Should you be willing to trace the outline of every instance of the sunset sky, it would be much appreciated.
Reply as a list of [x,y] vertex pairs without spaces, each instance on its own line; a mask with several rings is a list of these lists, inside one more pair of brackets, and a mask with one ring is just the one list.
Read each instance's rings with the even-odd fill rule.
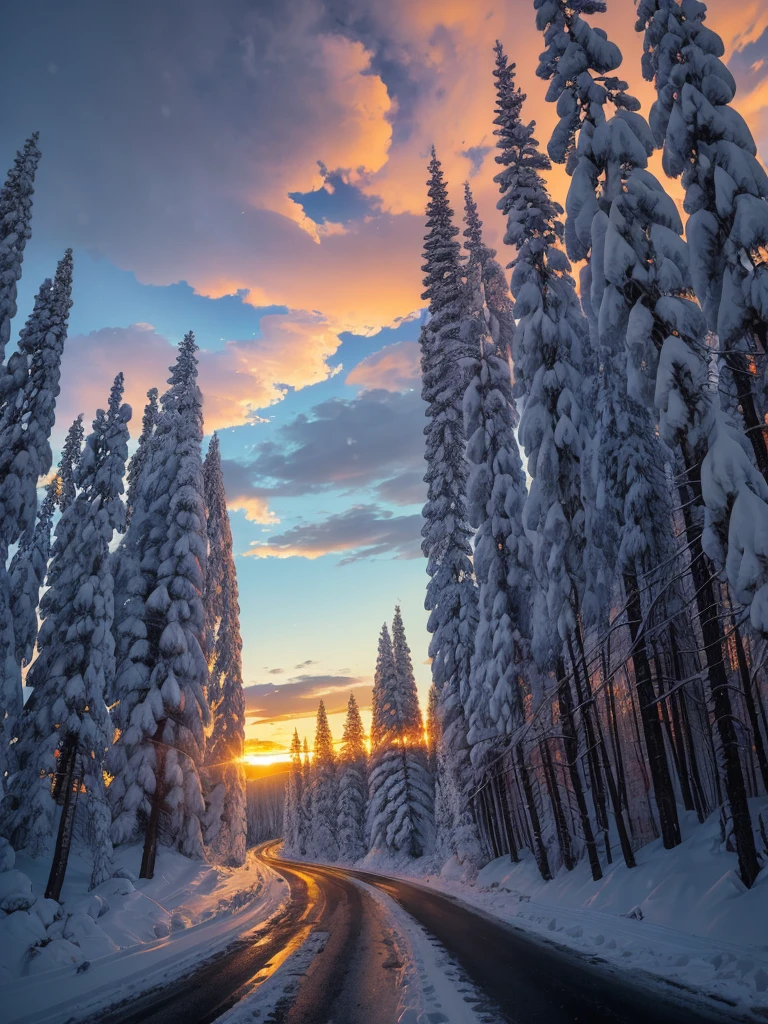
[[[350,690],[368,708],[380,624],[401,603],[422,698],[428,685],[424,563],[419,549],[423,413],[417,374],[426,165],[433,142],[444,166],[457,213],[464,179],[471,180],[490,242],[503,249],[493,176],[493,42],[500,38],[514,61],[542,142],[547,140],[554,113],[534,72],[541,47],[531,0],[140,0],[127,4],[91,0],[28,0],[3,10],[6,45],[0,67],[0,174],[31,131],[39,130],[42,154],[19,303],[20,321],[66,245],[75,249],[75,288],[54,445],[80,410],[90,419],[116,372],[123,369],[137,433],[146,388],[163,385],[178,342],[192,328],[200,345],[200,380],[205,398],[206,430],[220,433],[239,575],[250,751],[269,754],[287,747],[294,724],[312,740],[317,697],[324,695],[337,740]],[[711,0],[709,25],[722,34],[739,88],[737,105],[751,123],[763,155],[768,154],[768,4],[763,0]],[[598,20],[625,52],[623,74],[647,111],[652,92],[641,76],[632,0],[609,0],[609,14]],[[564,172],[558,167],[550,179],[557,198],[564,197]]]

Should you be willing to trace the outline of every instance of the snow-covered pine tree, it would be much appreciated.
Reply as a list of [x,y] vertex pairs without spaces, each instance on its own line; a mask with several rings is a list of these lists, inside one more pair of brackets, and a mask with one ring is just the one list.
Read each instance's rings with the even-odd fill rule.
[[80,461],[84,436],[83,414],[79,414],[70,427],[66,436],[59,465],[60,491],[58,502],[61,512],[65,511],[74,500],[76,495],[76,487],[74,478],[75,470]]
[[31,238],[31,217],[35,175],[41,154],[37,145],[39,134],[34,132],[19,152],[0,192],[0,364],[4,361],[5,348],[10,338],[11,322],[16,314],[17,283],[21,277],[23,256],[26,243]]
[[149,457],[151,441],[156,426],[159,413],[158,396],[158,389],[153,387],[147,391],[147,402],[144,408],[141,433],[138,440],[138,446],[129,463],[127,476],[126,517],[127,525],[130,525],[132,514],[138,497],[142,473]]
[[309,853],[312,824],[312,800],[311,777],[311,764],[307,738],[304,737],[302,747],[303,758],[302,767],[302,788],[300,808],[300,822],[299,835],[300,851],[303,855]]
[[245,699],[243,690],[241,658],[242,644],[240,633],[236,578],[227,578],[223,588],[224,605],[215,645],[215,658],[211,673],[216,679],[220,699],[215,712],[213,732],[208,742],[206,756],[208,775],[217,782],[209,796],[209,805],[206,815],[206,845],[211,851],[215,861],[231,866],[239,866],[246,862],[246,782],[243,762],[245,718]]
[[57,475],[48,483],[34,528],[26,532],[9,566],[10,606],[14,629],[17,661],[22,668],[30,664],[37,639],[38,625],[38,608],[40,591],[44,583],[50,554],[52,521],[61,493],[61,478]]
[[82,414],[76,418],[67,435],[57,473],[47,485],[45,497],[40,507],[34,529],[26,531],[10,564],[11,611],[14,627],[17,659],[21,667],[31,664],[38,633],[38,608],[40,592],[44,584],[50,555],[52,522],[57,505],[62,512],[73,502],[76,492],[74,472],[80,459],[83,437]]
[[639,0],[636,29],[644,34],[643,74],[656,85],[657,99],[650,112],[650,124],[659,147],[663,147],[663,168],[670,177],[680,177],[685,192],[684,209],[689,216],[686,226],[692,283],[711,330],[719,336],[720,355],[728,368],[757,466],[768,480],[768,435],[765,424],[766,401],[757,398],[753,354],[757,356],[765,375],[768,347],[768,176],[758,158],[754,139],[744,118],[731,105],[737,91],[734,77],[723,62],[724,48],[721,38],[705,25],[707,5],[695,0]]
[[59,393],[60,367],[71,303],[72,255],[68,249],[58,265],[54,281],[46,280],[36,297],[33,311],[20,335],[18,350],[11,355],[1,380],[2,400],[0,411],[0,673],[0,780],[4,779],[13,762],[12,740],[16,735],[22,707],[21,679],[10,607],[10,584],[6,566],[9,549],[33,526],[37,510],[37,482],[51,469],[52,455],[49,439],[54,420],[56,399]]
[[496,251],[483,243],[482,224],[469,183],[464,183],[466,229],[462,232],[466,240],[464,244],[469,256],[467,276],[473,265],[479,265],[485,313],[492,338],[498,354],[509,360],[511,356],[515,328],[514,317],[514,304],[511,298],[504,270],[496,259]]
[[336,758],[333,748],[333,743],[324,703],[321,699],[318,707],[314,750],[311,765],[311,828],[307,853],[316,861],[334,861],[338,859],[339,853],[337,830],[337,805],[338,783]]
[[367,755],[365,747],[365,734],[358,706],[354,696],[350,694],[338,767],[338,840],[340,856],[345,860],[355,862],[366,854],[365,835],[365,821],[368,790],[367,775]]
[[129,609],[123,612],[122,632],[130,640],[116,679],[115,696],[119,703],[114,717],[121,734],[110,755],[110,771],[115,777],[108,790],[113,810],[112,836],[116,843],[126,842],[142,831],[145,843],[140,876],[152,878],[157,844],[161,831],[166,840],[187,856],[204,858],[200,820],[205,812],[199,773],[205,755],[205,728],[210,719],[205,693],[209,674],[202,648],[204,617],[201,597],[205,578],[207,546],[201,448],[203,432],[202,401],[197,382],[196,342],[191,332],[182,340],[162,407],[129,532],[124,540],[132,546],[138,573],[129,585]]
[[481,336],[463,403],[470,475],[468,485],[468,514],[475,531],[474,566],[479,592],[479,614],[468,697],[465,703],[473,765],[482,768],[493,748],[521,724],[524,679],[529,658],[530,634],[531,548],[522,526],[522,512],[526,497],[525,478],[514,432],[517,416],[513,403],[509,363],[497,351],[490,338]]
[[[9,799],[14,808],[11,820],[12,840],[15,846],[39,857],[54,828],[57,792],[61,794],[62,806],[55,852],[46,895],[58,900],[66,871],[78,794],[85,789],[90,817],[104,824],[102,767],[114,734],[103,695],[114,670],[114,643],[111,630],[114,611],[109,548],[114,532],[124,528],[123,477],[127,453],[130,406],[122,404],[123,378],[119,373],[112,388],[107,411],[98,411],[74,476],[79,493],[59,519],[48,576],[48,588],[40,603],[42,620],[38,640],[38,655],[27,676],[33,692],[24,710],[24,726],[18,743],[20,771],[10,780]],[[99,845],[95,851],[93,885],[103,881],[111,852],[108,833],[103,827],[94,830]]]
[[435,686],[431,684],[428,693],[426,720],[428,770],[433,780],[435,779],[437,763],[437,753],[440,735],[440,727],[438,707],[438,695]]
[[283,813],[283,842],[284,852],[289,856],[301,855],[301,807],[303,787],[303,775],[301,759],[301,744],[297,729],[294,729],[290,750],[291,762],[285,789],[285,793]]
[[434,833],[432,781],[428,772],[422,722],[402,620],[398,608],[394,625],[398,655],[397,659],[386,623],[381,630],[374,684],[375,705],[371,731],[368,820],[369,848],[390,853],[405,852],[415,858],[431,851]]
[[[607,344],[602,363],[621,382],[623,354],[614,347],[623,336],[629,349],[629,394],[603,389],[614,401],[609,420],[623,422],[619,437],[608,437],[602,458],[611,478],[605,486],[623,520],[614,543],[627,592],[630,623],[635,635],[643,614],[637,593],[636,571],[659,559],[667,529],[648,528],[664,510],[655,499],[661,476],[658,451],[638,405],[658,406],[663,439],[673,448],[680,443],[686,467],[686,486],[681,490],[693,575],[718,726],[725,755],[729,802],[738,808],[733,819],[741,840],[740,864],[746,882],[754,868],[743,787],[736,753],[729,694],[722,659],[723,634],[717,618],[717,599],[711,573],[701,548],[701,528],[695,508],[705,500],[709,510],[708,549],[725,562],[730,511],[741,491],[741,509],[754,505],[750,519],[765,522],[762,482],[739,445],[708,387],[705,325],[696,306],[690,302],[688,259],[675,206],[656,179],[645,170],[646,156],[653,148],[646,124],[636,115],[620,111],[616,117],[596,125],[586,136],[594,167],[608,168],[599,189],[604,204],[610,203],[610,217],[602,209],[591,220],[595,255],[590,305],[599,312],[600,334]],[[653,694],[649,669],[643,670],[641,645],[634,648],[638,688],[645,687],[640,700],[665,843],[672,846],[680,838],[656,708],[646,714]],[[744,525],[743,515],[730,520],[737,531],[728,576],[745,584],[742,566],[751,565],[757,527]],[[573,36],[584,38],[587,30],[572,11]],[[618,509],[623,473],[630,504]],[[751,575],[747,584],[747,604],[760,585]],[[611,531],[606,523],[601,535],[610,543]],[[763,613],[760,602],[752,609],[759,619]],[[636,474],[641,467],[645,475],[640,487]],[[605,95],[598,82],[596,99]],[[705,485],[699,479],[702,458]],[[598,275],[599,264],[604,264],[604,278]]]
[[579,767],[578,744],[570,680],[566,674],[564,648],[568,650],[577,682],[580,670],[573,649],[578,640],[580,600],[584,589],[584,514],[581,485],[582,433],[582,405],[590,362],[589,330],[580,308],[567,256],[560,247],[563,237],[562,210],[550,197],[540,172],[550,166],[533,137],[534,125],[521,122],[523,95],[514,85],[514,69],[497,43],[496,52],[498,162],[505,168],[495,177],[503,197],[497,204],[508,220],[504,242],[517,248],[517,257],[513,261],[512,288],[518,321],[513,352],[516,396],[525,402],[518,435],[527,456],[531,484],[523,519],[526,532],[534,539],[533,567],[537,585],[534,599],[533,654],[541,672],[555,671],[561,729],[568,771],[593,876],[597,880],[602,874]]
[[[561,117],[548,148],[553,159],[565,163],[571,179],[566,206],[565,235],[571,259],[587,259],[587,272],[582,274],[582,297],[599,349],[600,372],[597,393],[597,425],[589,459],[593,492],[600,497],[587,518],[585,617],[603,631],[608,625],[612,590],[620,578],[626,592],[636,683],[664,845],[669,849],[681,841],[674,794],[654,692],[646,640],[639,627],[644,617],[638,580],[671,553],[671,505],[665,498],[664,459],[670,456],[656,438],[655,421],[646,407],[628,395],[625,341],[630,307],[611,284],[606,285],[603,263],[609,211],[615,198],[634,188],[633,173],[637,172],[640,187],[655,142],[645,121],[637,112],[640,103],[627,93],[627,83],[608,74],[621,66],[622,53],[603,31],[582,20],[582,13],[604,13],[605,3],[567,4],[559,0],[547,5],[535,0],[538,27],[544,30],[547,46],[536,73],[551,82],[547,99],[557,103]],[[594,724],[609,790],[616,792],[598,717]],[[623,823],[620,810],[614,807],[617,822]]]
[[[225,578],[234,573],[234,564],[232,560],[232,539],[223,480],[218,436],[214,432],[203,465],[203,473],[207,514],[208,557],[204,595],[205,627],[204,651],[211,667],[215,658],[216,638],[223,612]],[[212,675],[209,682],[208,697],[209,705],[214,713],[220,697],[218,690],[219,680]]]
[[[424,298],[429,301],[430,320],[421,333],[422,397],[426,404],[425,451],[428,498],[423,510],[422,545],[429,577],[425,605],[430,612],[427,628],[432,635],[429,651],[432,662],[432,679],[438,692],[443,754],[438,760],[438,772],[448,771],[453,778],[437,784],[457,795],[452,804],[458,817],[452,823],[440,818],[437,842],[439,849],[462,859],[474,856],[479,847],[468,798],[472,777],[466,733],[467,729],[462,702],[467,692],[477,615],[477,597],[471,562],[471,530],[466,511],[466,466],[462,403],[467,375],[462,363],[466,341],[461,330],[465,312],[465,296],[459,246],[441,166],[433,147],[429,170],[427,216],[428,231],[424,241]],[[472,837],[468,851],[457,850],[456,842]]]
[[[479,615],[468,698],[465,704],[472,761],[479,779],[495,751],[505,750],[524,719],[523,700],[535,668],[530,649],[531,625],[531,545],[523,530],[522,515],[526,497],[526,483],[514,430],[518,419],[513,403],[510,367],[507,354],[481,334],[472,374],[464,399],[465,428],[467,435],[467,457],[471,466],[468,488],[469,519],[475,528],[474,565],[479,591]],[[527,804],[535,838],[534,851],[543,878],[550,878],[533,791]],[[518,759],[525,760],[521,741],[516,746]],[[482,245],[479,224],[474,229],[475,239]]]

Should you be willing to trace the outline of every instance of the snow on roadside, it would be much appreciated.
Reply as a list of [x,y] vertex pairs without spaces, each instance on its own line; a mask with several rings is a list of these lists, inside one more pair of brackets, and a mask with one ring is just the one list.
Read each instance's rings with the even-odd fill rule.
[[[398,1024],[489,1024],[494,1020],[492,1008],[441,946],[408,914],[393,900],[380,890],[357,879],[350,880],[366,892],[382,911],[391,938],[393,951],[400,964]],[[217,1020],[217,1024],[263,1024],[280,1019],[290,1006],[313,959],[324,947],[328,933],[313,931],[293,953],[268,978]],[[476,1014],[475,1006],[483,1009],[482,1018]]]
[[660,840],[636,851],[637,867],[629,871],[619,858],[606,869],[603,880],[594,883],[585,861],[569,873],[561,870],[551,883],[542,882],[532,857],[524,855],[517,865],[504,856],[484,867],[473,882],[461,881],[459,867],[449,861],[439,875],[428,859],[409,863],[370,855],[358,866],[363,869],[408,878],[447,893],[514,926],[532,931],[545,939],[597,957],[622,968],[644,973],[649,984],[659,979],[733,1006],[740,1012],[756,1011],[763,1020],[768,1013],[768,871],[764,869],[753,888],[747,891],[734,871],[736,856],[722,849],[716,814],[700,826],[692,814],[683,820],[685,840],[676,850],[664,851]]
[[216,1020],[216,1024],[260,1024],[269,1020],[280,1019],[281,1014],[290,1006],[298,991],[302,980],[314,958],[324,947],[328,937],[328,932],[318,931],[310,933],[302,944],[264,981]]
[[[393,923],[393,940],[403,967],[398,1024],[481,1024],[487,1024],[495,1020],[494,1011],[483,994],[477,990],[458,965],[437,940],[433,937],[393,899],[377,888],[355,880],[386,912]],[[482,1008],[482,1017],[474,1011]]]
[[[231,869],[195,862],[161,846],[153,880],[137,880],[134,873],[140,862],[141,849],[134,846],[119,847],[115,856],[115,876],[89,893],[90,862],[73,852],[62,896],[62,916],[33,940],[17,939],[1,930],[20,915],[12,914],[0,921],[0,975],[3,986],[3,1024],[47,1024],[94,1015],[103,1008],[181,976],[195,964],[227,946],[237,936],[263,926],[286,908],[289,887],[276,872],[255,859],[251,851],[243,868]],[[14,868],[32,881],[32,895],[42,896],[50,862],[18,856]]]

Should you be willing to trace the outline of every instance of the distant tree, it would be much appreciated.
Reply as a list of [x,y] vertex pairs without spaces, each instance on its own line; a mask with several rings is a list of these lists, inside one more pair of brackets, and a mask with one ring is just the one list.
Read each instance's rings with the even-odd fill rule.
[[393,853],[404,852],[418,858],[432,849],[434,837],[433,784],[428,770],[422,723],[402,620],[397,608],[394,627],[395,647],[385,623],[380,634],[374,686],[375,711],[371,733],[372,750],[370,759],[368,825],[370,849]]
[[365,822],[367,799],[367,757],[363,725],[354,695],[350,695],[338,768],[338,839],[340,856],[346,860],[357,861],[365,855]]
[[291,756],[291,763],[286,784],[283,814],[283,832],[284,852],[290,856],[295,856],[301,853],[301,809],[303,790],[303,775],[301,757],[301,744],[297,729],[294,729],[290,750]]
[[310,838],[312,827],[312,798],[311,775],[311,764],[307,738],[304,737],[302,747],[303,756],[302,769],[302,790],[300,808],[300,821],[299,834],[300,852],[305,856],[310,850]]
[[318,706],[314,752],[311,764],[311,826],[307,854],[317,861],[334,861],[338,859],[339,851],[337,831],[337,797],[338,789],[337,768],[331,733],[323,700]]

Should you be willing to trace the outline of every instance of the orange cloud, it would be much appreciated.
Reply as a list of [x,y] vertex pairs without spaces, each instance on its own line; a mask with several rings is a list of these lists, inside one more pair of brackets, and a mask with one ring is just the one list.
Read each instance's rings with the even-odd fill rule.
[[379,388],[391,391],[401,391],[415,386],[415,382],[420,378],[420,355],[418,342],[404,341],[387,346],[363,359],[348,375],[346,379],[347,384],[359,386],[367,390],[371,390]]
[[[328,378],[333,372],[326,360],[336,352],[340,341],[322,315],[300,311],[261,317],[261,338],[244,341],[232,340],[220,351],[199,350],[199,383],[203,394],[206,432],[258,421],[257,411],[281,400],[287,389],[300,389]],[[57,425],[62,432],[78,412],[85,411],[87,422],[95,409],[105,404],[114,374],[122,369],[126,380],[126,399],[134,409],[134,435],[149,387],[158,387],[162,391],[177,349],[149,324],[135,324],[125,328],[107,328],[68,338],[63,362],[61,395],[57,405]],[[274,518],[252,498],[240,505],[255,522],[273,522]]]

